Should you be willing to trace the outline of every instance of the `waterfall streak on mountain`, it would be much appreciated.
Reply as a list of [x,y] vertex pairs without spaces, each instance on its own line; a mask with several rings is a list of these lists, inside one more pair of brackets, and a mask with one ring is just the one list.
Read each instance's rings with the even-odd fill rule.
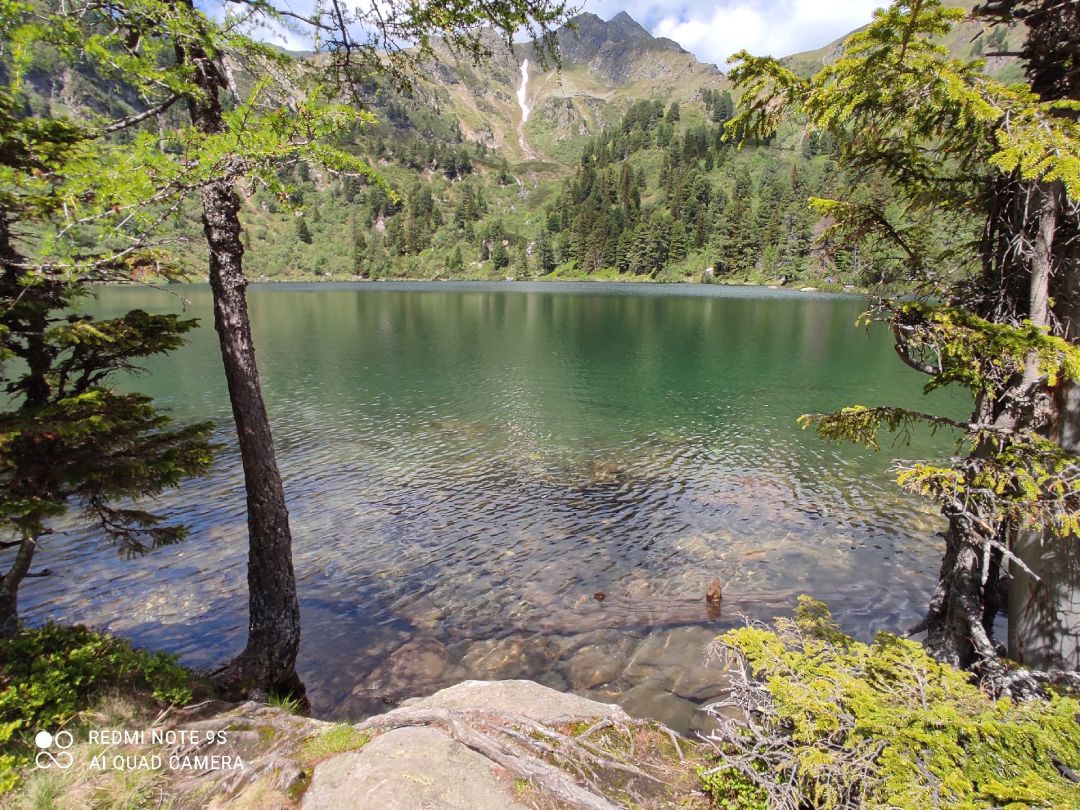
[[[537,160],[538,156],[527,145],[525,137],[525,126],[530,110],[526,98],[528,79],[528,59],[524,59],[520,67],[522,80],[519,88],[516,93],[521,110],[522,116],[517,128],[518,139],[519,145],[526,160]],[[524,187],[519,180],[520,195],[525,197]]]
[[526,98],[528,79],[528,59],[524,59],[520,69],[522,78],[520,86],[516,93],[522,113],[522,123],[526,123],[530,110]]

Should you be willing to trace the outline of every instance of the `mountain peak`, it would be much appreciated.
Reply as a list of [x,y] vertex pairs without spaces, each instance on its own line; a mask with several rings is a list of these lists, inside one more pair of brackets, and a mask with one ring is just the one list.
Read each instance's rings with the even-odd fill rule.
[[581,64],[590,62],[600,54],[629,45],[633,47],[636,53],[640,49],[684,52],[682,48],[670,40],[655,37],[625,11],[621,11],[606,22],[595,14],[586,12],[577,15],[557,32],[560,50],[564,62],[568,64]]
[[608,28],[614,33],[618,34],[620,39],[652,38],[650,32],[642,26],[625,11],[621,11],[610,19],[607,23]]

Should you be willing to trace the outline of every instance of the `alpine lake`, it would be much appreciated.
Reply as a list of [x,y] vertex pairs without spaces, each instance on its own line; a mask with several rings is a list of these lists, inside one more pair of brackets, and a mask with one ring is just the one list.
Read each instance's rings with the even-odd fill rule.
[[[799,593],[826,600],[845,630],[865,640],[880,630],[901,630],[920,619],[940,563],[942,520],[931,507],[897,489],[893,467],[898,458],[943,458],[955,449],[949,436],[915,435],[910,445],[884,443],[880,451],[826,443],[797,425],[798,415],[855,404],[898,404],[960,416],[968,407],[963,395],[922,396],[922,378],[897,360],[886,329],[854,327],[867,302],[856,297],[715,285],[365,282],[251,285],[249,299],[261,376],[289,502],[303,629],[299,668],[316,716],[357,719],[466,678],[526,678],[625,706],[683,731],[696,725],[695,707],[723,691],[725,672],[701,665],[708,640],[739,623],[789,614]],[[201,667],[220,663],[243,648],[247,627],[245,497],[207,286],[102,288],[83,308],[105,317],[133,309],[185,313],[202,321],[184,349],[146,363],[146,373],[118,383],[153,395],[179,422],[213,419],[223,449],[211,475],[164,494],[154,508],[191,528],[186,542],[127,560],[75,519],[45,541],[37,563],[53,575],[26,581],[20,600],[24,618],[90,624]],[[706,587],[715,575],[724,585],[720,610],[705,604]]]

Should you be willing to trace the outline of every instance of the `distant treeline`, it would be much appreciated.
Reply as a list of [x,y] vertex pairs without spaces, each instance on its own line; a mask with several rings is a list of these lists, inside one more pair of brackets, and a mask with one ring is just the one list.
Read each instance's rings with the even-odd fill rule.
[[[271,277],[300,262],[317,272],[377,278],[399,276],[536,277],[553,273],[570,276],[617,273],[644,278],[692,277],[759,281],[805,279],[870,284],[889,279],[887,270],[873,255],[834,250],[822,235],[829,223],[820,221],[808,204],[809,197],[834,195],[847,180],[836,171],[836,147],[829,137],[805,131],[794,121],[783,136],[736,149],[724,137],[724,126],[736,109],[729,92],[705,89],[698,105],[641,100],[630,105],[619,121],[585,142],[571,176],[532,184],[524,198],[507,160],[479,143],[464,141],[459,128],[426,109],[406,107],[398,100],[380,112],[384,122],[374,131],[357,130],[350,143],[398,188],[396,199],[377,185],[352,179],[322,184],[298,168],[293,204],[302,207],[293,230],[256,226],[255,250],[271,257],[261,264]],[[863,193],[888,193],[887,183],[862,178]],[[277,215],[279,202],[263,198],[261,209]],[[309,247],[297,252],[296,240]]]

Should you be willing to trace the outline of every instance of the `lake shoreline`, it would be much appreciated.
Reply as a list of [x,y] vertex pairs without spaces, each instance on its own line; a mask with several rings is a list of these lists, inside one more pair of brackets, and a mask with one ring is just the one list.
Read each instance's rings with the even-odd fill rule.
[[[689,280],[680,281],[617,277],[579,278],[485,279],[473,278],[394,278],[372,279],[352,276],[315,278],[307,277],[271,277],[262,276],[248,279],[249,285],[270,287],[281,286],[339,287],[349,289],[371,285],[446,285],[447,290],[468,286],[504,288],[508,290],[528,285],[578,285],[582,286],[619,285],[659,288],[712,288],[778,292],[794,295],[815,295],[848,298],[869,298],[872,294],[868,288],[806,285],[801,287],[790,285],[757,284],[749,282],[723,281],[704,282]],[[166,291],[170,288],[209,284],[208,278],[199,276],[181,281],[115,281],[103,282],[95,286],[116,288],[145,286]]]
[[[248,279],[248,284],[307,284],[318,285],[351,284],[489,284],[510,286],[526,284],[620,284],[656,287],[745,287],[749,289],[772,289],[789,293],[814,293],[850,297],[868,297],[873,294],[868,287],[830,284],[823,285],[806,284],[799,286],[792,284],[757,284],[753,282],[716,280],[704,282],[689,278],[678,280],[667,279],[627,278],[623,275],[599,276],[562,276],[547,275],[534,279],[480,279],[468,278],[454,279],[442,278],[432,279],[412,278],[368,279],[358,275],[338,275],[315,278],[309,275],[277,276],[258,275]],[[110,287],[146,286],[167,288],[192,284],[209,284],[207,276],[193,276],[183,281],[150,280],[146,281],[114,281],[102,282],[97,286]],[[893,295],[902,295],[901,291],[889,291]]]

